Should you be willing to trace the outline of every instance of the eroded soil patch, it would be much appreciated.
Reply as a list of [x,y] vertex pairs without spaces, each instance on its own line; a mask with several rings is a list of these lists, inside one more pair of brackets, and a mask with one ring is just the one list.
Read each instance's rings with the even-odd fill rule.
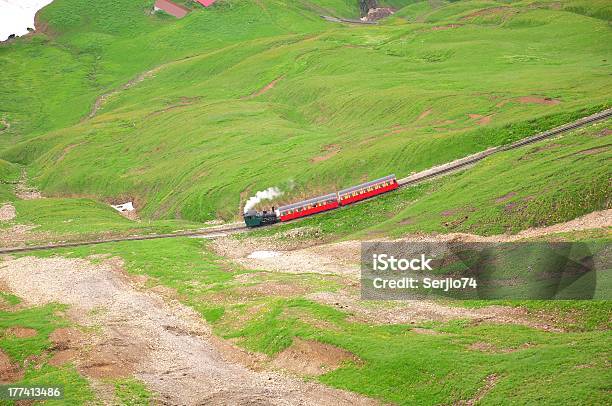
[[12,363],[8,355],[6,354],[0,349],[0,384],[11,383],[17,382],[23,379],[24,374],[24,370],[18,365]]
[[4,261],[0,267],[0,279],[11,291],[23,298],[28,305],[41,305],[54,302],[70,305],[68,316],[73,322],[97,332],[88,336],[86,345],[79,344],[78,334],[70,330],[60,330],[51,338],[57,352],[54,363],[61,363],[78,353],[75,362],[79,370],[93,381],[95,389],[104,388],[104,379],[132,375],[141,380],[157,394],[161,403],[186,405],[207,404],[250,404],[256,403],[276,405],[298,404],[317,405],[330,405],[377,404],[371,400],[348,392],[331,389],[319,384],[305,382],[272,372],[254,372],[240,364],[229,360],[224,354],[231,351],[226,348],[222,351],[215,346],[217,339],[195,311],[174,301],[166,302],[157,294],[134,287],[131,280],[108,264],[97,264],[81,259],[23,257]]
[[274,360],[272,365],[278,368],[290,371],[296,374],[314,376],[324,374],[340,367],[347,362],[358,362],[359,360],[355,355],[345,350],[332,345],[310,340],[303,340],[299,338],[294,338],[292,345],[281,352]]
[[29,338],[34,337],[37,335],[37,331],[35,329],[16,326],[17,327],[12,327],[8,328],[5,332],[5,335],[10,336],[12,336],[18,338]]

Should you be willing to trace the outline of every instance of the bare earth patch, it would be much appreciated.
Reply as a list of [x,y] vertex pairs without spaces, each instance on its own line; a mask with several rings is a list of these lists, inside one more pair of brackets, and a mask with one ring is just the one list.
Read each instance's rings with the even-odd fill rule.
[[315,163],[325,161],[333,157],[339,153],[341,149],[340,145],[336,144],[330,144],[322,148],[322,150],[323,154],[315,157],[311,158],[311,162]]
[[336,369],[340,367],[346,362],[350,361],[355,362],[360,361],[357,357],[348,351],[331,345],[311,340],[303,340],[295,337],[292,345],[280,353],[278,355],[272,363],[273,366],[281,369],[290,371],[296,374],[310,376],[318,376]]
[[458,28],[462,26],[461,24],[446,24],[448,25],[435,26],[430,29],[433,31],[439,31],[453,29]]
[[602,152],[607,151],[610,149],[610,145],[606,145],[604,146],[596,147],[584,150],[577,152],[577,154],[584,155],[594,155]]
[[491,8],[482,9],[464,16],[460,19],[465,20],[470,20],[478,17],[498,15],[507,16],[517,12],[509,7],[493,7]]
[[432,113],[432,109],[431,108],[422,112],[417,118],[417,120],[420,120],[425,118],[431,114]]
[[36,330],[31,328],[20,327],[16,326],[18,327],[11,327],[6,330],[5,334],[8,336],[13,336],[17,338],[29,338],[33,337],[37,335],[37,331]]
[[23,379],[24,373],[23,369],[16,364],[11,363],[9,356],[0,349],[0,383],[12,383],[17,382]]
[[284,78],[284,76],[275,79],[261,89],[254,93],[244,98],[247,99],[252,99],[262,95],[273,89],[278,82]]
[[7,221],[13,220],[16,216],[16,211],[15,207],[11,204],[5,204],[0,207],[0,221],[6,222]]
[[32,232],[39,226],[18,224],[5,229],[0,229],[0,247],[24,247],[26,242],[42,241],[49,238],[49,233],[39,232]]
[[88,337],[80,331],[74,328],[60,328],[53,331],[50,335],[49,339],[52,344],[52,355],[48,362],[53,366],[61,366],[69,362],[73,362],[78,358],[84,359],[86,355],[84,350],[82,354],[81,351],[87,343]]
[[556,105],[561,103],[561,101],[553,98],[538,96],[524,96],[516,98],[507,99],[500,102],[495,106],[502,107],[506,104],[513,102],[517,102],[523,104],[529,104],[552,105]]
[[[221,351],[215,345],[218,341],[197,312],[175,301],[166,302],[157,294],[134,287],[129,279],[121,272],[117,272],[108,264],[95,265],[84,259],[22,257],[6,260],[0,264],[0,280],[13,292],[23,298],[28,305],[39,305],[55,302],[70,305],[68,316],[75,323],[95,331],[79,349],[79,355],[75,362],[77,368],[91,380],[97,390],[104,391],[106,378],[132,375],[141,380],[158,395],[158,403],[189,405],[203,404],[220,405],[246,405],[259,404],[282,405],[302,404],[307,405],[330,405],[377,404],[372,400],[344,391],[332,389],[316,383],[305,382],[272,372],[255,372],[225,356],[228,350]],[[58,342],[70,333],[63,332],[53,339]]]
[[500,203],[506,201],[510,199],[516,195],[516,192],[510,192],[506,194],[495,199],[495,203]]
[[15,189],[15,193],[17,197],[23,200],[33,200],[42,198],[40,191],[34,187],[28,185],[28,181],[27,172],[23,169],[19,180],[17,184]]

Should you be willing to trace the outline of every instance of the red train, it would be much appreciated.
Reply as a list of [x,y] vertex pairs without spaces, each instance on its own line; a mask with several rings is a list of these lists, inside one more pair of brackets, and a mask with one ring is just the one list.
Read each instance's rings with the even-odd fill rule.
[[246,225],[250,227],[255,227],[281,221],[287,221],[334,209],[340,206],[344,206],[399,188],[395,174],[384,177],[333,193],[280,207],[272,213],[265,212],[261,213],[254,210],[248,211],[244,216]]

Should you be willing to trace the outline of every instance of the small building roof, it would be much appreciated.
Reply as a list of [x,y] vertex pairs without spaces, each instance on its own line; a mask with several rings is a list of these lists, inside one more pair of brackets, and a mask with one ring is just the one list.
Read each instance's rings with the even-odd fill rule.
[[169,0],[156,0],[155,5],[155,9],[160,9],[173,16],[177,18],[181,18],[188,14],[190,10],[184,7]]
[[217,1],[215,0],[196,0],[197,2],[206,7],[208,7],[212,5]]

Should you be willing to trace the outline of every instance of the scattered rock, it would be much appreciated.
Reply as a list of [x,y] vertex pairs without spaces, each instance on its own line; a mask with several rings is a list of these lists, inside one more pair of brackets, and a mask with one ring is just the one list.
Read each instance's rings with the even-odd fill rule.
[[394,14],[395,10],[391,8],[386,7],[373,8],[369,9],[366,16],[360,18],[361,21],[368,22],[378,21],[379,20],[390,16]]
[[41,193],[34,187],[28,185],[28,180],[27,173],[25,169],[23,169],[19,180],[17,184],[15,189],[15,193],[17,197],[23,200],[34,200],[42,198]]
[[12,204],[8,203],[0,207],[0,221],[4,222],[12,220],[16,217],[16,210],[15,208]]

